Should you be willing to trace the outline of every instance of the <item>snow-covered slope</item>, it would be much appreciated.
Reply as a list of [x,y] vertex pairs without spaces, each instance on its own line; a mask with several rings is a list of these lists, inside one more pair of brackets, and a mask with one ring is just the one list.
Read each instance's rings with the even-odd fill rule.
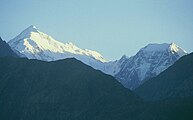
[[129,58],[125,60],[121,66],[121,67],[120,71],[114,76],[127,88],[134,89],[140,85],[145,81],[152,77],[156,76],[160,73],[166,69],[170,66],[182,56],[187,54],[187,52],[182,49],[175,44],[173,43],[169,44],[163,43],[165,44],[150,44],[143,48],[139,50],[139,51],[136,55]]
[[102,55],[95,51],[90,50],[86,49],[81,49],[72,43],[64,43],[57,41],[50,36],[44,33],[39,31],[36,27],[32,25],[19,34],[18,36],[8,42],[12,49],[20,53],[30,59],[36,59],[46,61],[53,61],[61,59],[70,58],[74,57],[75,58],[81,61],[86,64],[91,66],[96,69],[102,69],[103,67],[103,63],[106,62]]
[[127,60],[128,59],[126,55],[123,55],[121,58],[121,59],[115,61],[105,62],[103,65],[103,69],[101,71],[105,72],[107,74],[114,76],[120,71],[123,66],[122,66]]
[[36,59],[46,61],[53,61],[61,59],[70,58],[74,57],[75,58],[90,66],[107,74],[114,76],[119,81],[126,87],[132,89],[136,88],[146,80],[155,76],[170,66],[181,57],[187,53],[182,49],[173,43],[169,44],[150,44],[140,50],[136,55],[129,58],[124,55],[120,60],[112,61],[108,62],[104,59],[102,55],[95,51],[84,49],[79,48],[75,45],[71,43],[64,43],[57,41],[50,36],[44,33],[39,31],[35,26],[30,26],[13,39],[9,41],[9,44],[14,51],[20,55],[24,56],[30,59]]

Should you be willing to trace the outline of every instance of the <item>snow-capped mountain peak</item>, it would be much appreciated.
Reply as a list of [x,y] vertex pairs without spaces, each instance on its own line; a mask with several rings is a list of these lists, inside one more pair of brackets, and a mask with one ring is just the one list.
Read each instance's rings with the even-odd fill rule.
[[29,27],[24,30],[25,31],[37,31],[37,30],[36,26],[32,25],[29,26]]
[[34,25],[32,25],[30,26],[20,33],[20,37],[30,37],[31,33],[34,32],[41,32],[39,31],[38,30]]
[[126,87],[131,89],[135,89],[137,87],[145,81],[157,75],[166,69],[170,66],[181,57],[187,54],[187,52],[176,45],[177,44],[172,43],[170,44],[165,43],[161,44],[149,44],[141,49],[137,53],[137,54],[127,59],[126,62],[121,62],[123,63],[120,71],[115,75],[118,80]]
[[17,51],[25,56],[30,59],[36,59],[46,61],[51,61],[68,58],[72,58],[73,57],[95,68],[95,61],[97,64],[101,62],[106,62],[106,61],[101,54],[95,51],[90,50],[86,49],[82,49],[78,47],[72,43],[71,42],[65,43],[60,42],[56,40],[50,36],[40,31],[33,25],[31,25],[19,34],[19,35],[8,42],[10,46],[11,46],[13,50]]
[[141,50],[145,52],[150,52],[163,51],[167,50],[169,46],[170,45],[166,43],[160,44],[155,44],[157,43],[153,44],[149,44],[143,48]]
[[157,75],[166,69],[170,66],[181,57],[188,53],[175,44],[173,43],[169,44],[165,43],[161,44],[149,44],[138,51],[137,54],[131,57],[127,57],[126,55],[123,55],[120,60],[113,61],[109,62],[106,61],[101,54],[95,51],[90,50],[86,49],[82,49],[70,42],[64,43],[60,42],[56,40],[50,36],[38,30],[35,26],[32,25],[20,33],[17,37],[9,41],[9,44],[13,50],[22,55],[30,59],[36,59],[46,61],[53,61],[61,59],[69,58],[73,57],[94,68],[103,72],[111,75],[118,79],[126,88],[134,89],[147,80]]
[[178,46],[174,43],[167,44],[169,43],[158,44],[154,43],[156,44],[149,44],[143,48],[139,50],[142,51],[145,53],[150,53],[151,54],[156,52],[160,52],[169,51],[173,54],[178,54],[179,56],[183,56],[185,52],[187,55],[187,52]]

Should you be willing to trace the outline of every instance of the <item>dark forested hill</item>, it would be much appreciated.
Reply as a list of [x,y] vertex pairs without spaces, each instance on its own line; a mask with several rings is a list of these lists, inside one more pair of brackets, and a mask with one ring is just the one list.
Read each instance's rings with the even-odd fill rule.
[[0,38],[0,57],[10,56],[14,57],[18,57],[12,50],[8,44],[6,42],[1,39],[1,36]]
[[1,58],[0,61],[0,117],[1,120],[103,120],[116,120],[133,119],[137,117],[142,110],[140,106],[139,98],[135,96],[132,92],[125,88],[112,77],[94,69],[86,65],[75,59],[68,59],[52,62],[44,62],[36,60],[31,60],[20,58]]
[[143,98],[147,100],[161,100],[171,98],[177,98],[192,97],[193,95],[193,53],[190,54],[183,57],[179,60],[173,65],[156,77],[148,81],[135,90],[135,94],[136,93]]
[[[5,58],[0,58],[0,120],[174,120],[172,119],[179,120],[184,119],[189,120],[193,120],[193,98],[187,96],[191,95],[191,82],[185,84],[182,81],[181,84],[173,82],[177,86],[182,86],[189,89],[177,89],[177,92],[181,94],[174,94],[176,98],[173,97],[169,99],[155,102],[144,102],[129,90],[125,88],[112,77],[94,69],[73,58],[52,62],[46,62],[35,60],[30,60],[23,58],[3,57]],[[175,64],[182,64],[184,58],[187,63],[191,63],[192,56],[193,55],[188,55]],[[190,72],[189,68],[191,64],[186,65],[188,66],[184,66],[180,69],[185,69],[184,74]],[[182,98],[180,95],[185,92],[181,90],[189,91],[188,95],[184,94]],[[178,76],[178,69],[172,67],[168,69],[174,69]],[[160,87],[158,86],[153,90],[159,91]],[[170,73],[166,75],[170,78]],[[172,76],[169,80],[173,81]],[[169,82],[168,85],[172,83]]]

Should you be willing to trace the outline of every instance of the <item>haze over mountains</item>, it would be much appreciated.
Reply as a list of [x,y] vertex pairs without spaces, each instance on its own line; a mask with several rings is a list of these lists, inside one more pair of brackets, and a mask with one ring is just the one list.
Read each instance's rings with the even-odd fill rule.
[[150,44],[141,49],[135,56],[129,57],[123,56],[120,60],[112,61],[107,61],[100,53],[91,50],[78,48],[77,46],[72,43],[62,43],[57,41],[50,36],[44,33],[39,31],[35,26],[31,25],[26,29],[19,34],[19,35],[8,42],[11,47],[15,52],[20,54],[23,58],[24,56],[30,59],[36,59],[46,61],[53,61],[68,58],[75,58],[92,67],[105,73],[113,76],[120,82],[121,82],[124,87],[131,89],[135,89],[145,81],[157,75],[166,69],[170,66],[181,57],[187,54],[187,52],[173,43],[169,44],[166,43],[162,44]]

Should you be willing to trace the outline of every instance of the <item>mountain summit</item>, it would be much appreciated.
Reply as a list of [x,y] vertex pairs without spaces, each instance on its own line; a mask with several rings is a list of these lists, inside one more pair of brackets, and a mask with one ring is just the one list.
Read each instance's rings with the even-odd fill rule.
[[122,62],[120,71],[114,76],[126,87],[132,89],[134,89],[143,83],[147,80],[158,75],[160,73],[166,69],[170,66],[174,64],[180,57],[187,54],[187,52],[175,44],[173,43],[169,44],[165,43],[161,44],[149,44],[143,48],[139,50],[139,52],[135,55],[127,59],[126,58],[124,62]]
[[63,43],[56,40],[50,36],[44,33],[39,31],[35,26],[31,25],[17,36],[13,39],[9,41],[9,44],[13,50],[17,53],[30,59],[36,59],[46,61],[53,61],[61,59],[70,58],[75,58],[92,67],[95,69],[100,70],[105,73],[113,76],[127,88],[134,89],[140,85],[147,80],[157,75],[166,69],[170,66],[181,57],[188,53],[174,43],[169,44],[165,43],[161,44],[149,44],[143,48],[139,50],[137,54],[131,57],[124,56],[119,60],[107,62],[101,54],[95,51],[84,49],[79,48],[72,43]]
[[98,64],[100,64],[106,61],[101,54],[98,53],[98,52],[86,49],[81,49],[72,43],[63,43],[55,40],[55,39],[48,35],[44,33],[39,31],[35,26],[32,25],[30,26],[19,34],[19,35],[8,42],[10,46],[11,46],[13,50],[17,51],[25,56],[30,59],[36,59],[46,61],[53,61],[61,59],[69,58],[73,58],[73,57],[83,62],[88,65],[92,66],[92,67],[97,69]]
[[160,51],[164,52],[165,51],[169,51],[173,53],[174,55],[176,52],[179,56],[183,56],[185,52],[186,54],[187,52],[178,46],[174,43],[169,43],[171,44],[165,43],[161,44],[149,44],[140,50],[142,50],[142,51],[151,53],[154,52],[162,52]]

